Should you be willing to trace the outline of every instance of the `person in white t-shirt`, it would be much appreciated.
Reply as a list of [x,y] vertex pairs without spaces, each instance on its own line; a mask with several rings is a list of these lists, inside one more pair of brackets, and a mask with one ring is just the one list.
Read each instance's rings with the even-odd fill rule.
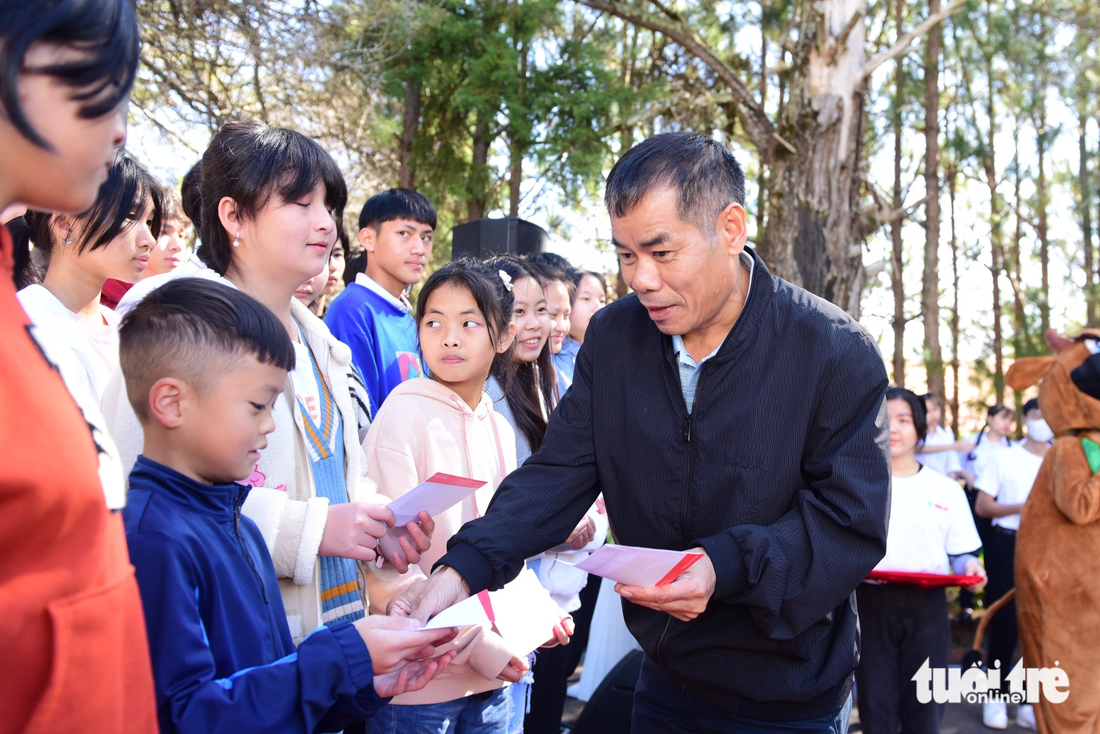
[[[933,393],[927,393],[922,398],[926,411],[927,435],[916,457],[921,464],[954,479],[960,478],[962,471],[955,436],[951,430],[942,425],[943,410],[940,398]],[[929,451],[939,447],[940,451]]]
[[[977,499],[978,492],[974,487],[977,478],[994,455],[1012,445],[1008,437],[1013,432],[1016,417],[1015,411],[999,403],[988,408],[986,422],[981,431],[967,439],[975,445],[968,452],[960,452],[959,456],[962,467],[962,477],[966,483],[966,493],[973,509]],[[955,620],[961,622],[970,622],[975,603],[973,594],[964,590],[960,595],[959,600],[961,611]],[[988,541],[991,525],[990,520],[975,513],[974,520],[984,547]]]
[[[1020,522],[1020,516],[1054,434],[1043,418],[1037,399],[1031,399],[1024,405],[1023,414],[1027,427],[1026,440],[996,454],[987,464],[975,483],[978,492],[975,508],[976,515],[992,519],[992,527],[984,545],[989,578],[986,596],[991,604],[1015,586],[1014,568],[1016,535]],[[1010,670],[1018,640],[1017,621],[1015,603],[1011,601],[992,618],[989,628],[988,664],[993,667],[999,663],[1003,680],[1006,671]],[[988,701],[983,706],[983,721],[988,728],[1004,729],[1008,726],[1005,701]],[[1034,714],[1030,706],[1021,705],[1017,712],[1017,724],[1025,728],[1035,729]],[[1007,691],[1007,680],[1002,687]]]
[[[950,644],[950,627],[944,588],[925,588],[897,583],[862,583],[856,591],[861,633],[861,657],[856,669],[858,708],[864,734],[895,734],[905,722],[905,731],[914,734],[937,734],[943,705],[918,702],[911,678],[926,661],[932,667],[947,667]],[[969,503],[960,485],[942,474],[921,465],[916,458],[916,448],[927,432],[923,400],[904,388],[890,388],[886,394],[890,426],[890,443],[893,479],[886,554],[875,570],[982,576],[983,580],[969,589],[975,592],[984,586],[985,572],[977,555],[981,544],[971,515]]]

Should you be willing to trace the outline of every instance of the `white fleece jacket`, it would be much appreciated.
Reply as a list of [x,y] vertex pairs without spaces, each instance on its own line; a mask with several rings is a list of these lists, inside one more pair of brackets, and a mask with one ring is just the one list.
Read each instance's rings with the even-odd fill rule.
[[[327,520],[328,500],[316,496],[311,464],[306,447],[304,423],[289,374],[282,398],[276,404],[274,414],[276,430],[268,436],[268,444],[248,482],[253,487],[242,511],[256,522],[266,542],[278,575],[289,626],[295,645],[321,624],[321,608],[318,551]],[[361,443],[369,423],[365,388],[351,366],[351,350],[333,337],[324,323],[296,300],[291,301],[292,315],[301,326],[303,334],[329,386],[344,422],[345,472],[349,500],[383,505],[389,500],[378,493],[376,484],[366,476]],[[127,476],[143,446],[143,432],[127,398],[124,379],[119,371],[112,376],[103,397],[103,410],[122,457]],[[361,586],[365,593],[365,574],[360,566]]]
[[[125,506],[126,484],[119,452],[109,432],[108,423],[100,408],[100,399],[113,369],[117,369],[118,359],[117,335],[118,317],[107,307],[99,306],[105,322],[104,338],[98,346],[94,344],[79,316],[70,311],[51,293],[41,285],[32,285],[18,292],[17,297],[32,323],[31,333],[47,361],[58,371],[90,430],[96,446],[99,464],[99,474],[107,505],[112,510],[120,510]],[[111,330],[115,331],[112,345]]]
[[[367,458],[368,474],[389,498],[398,498],[437,472],[484,480],[489,483],[447,511],[434,517],[436,525],[431,548],[423,555],[420,563],[401,576],[367,578],[372,612],[384,614],[390,599],[412,584],[423,579],[446,550],[448,541],[464,523],[482,516],[503,477],[515,468],[515,437],[510,425],[494,413],[491,399],[485,394],[476,409],[471,409],[454,391],[428,378],[414,378],[395,387],[380,408],[363,444]],[[500,636],[488,630],[471,644],[467,641],[475,628],[466,628],[459,637],[463,647],[453,663],[421,691],[395,697],[395,705],[413,705],[443,702],[502,687],[503,683],[496,679],[513,655]]]

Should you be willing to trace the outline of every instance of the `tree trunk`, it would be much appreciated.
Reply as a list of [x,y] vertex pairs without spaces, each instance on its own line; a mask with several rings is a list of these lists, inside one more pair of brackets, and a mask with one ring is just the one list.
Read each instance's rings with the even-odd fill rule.
[[585,5],[664,35],[712,69],[731,94],[739,123],[769,171],[766,182],[768,198],[765,228],[758,251],[774,273],[832,302],[858,318],[865,275],[862,263],[859,169],[865,96],[865,68],[866,0],[825,0],[801,3],[797,40],[791,50],[789,88],[781,91],[778,122],[772,121],[743,81],[743,74],[729,66],[701,41],[689,25],[672,14],[649,14],[632,5],[604,0],[578,0]]
[[1097,325],[1097,305],[1092,237],[1091,206],[1091,178],[1088,165],[1089,155],[1087,140],[1087,117],[1083,112],[1080,117],[1079,152],[1079,180],[1082,245],[1084,260],[1086,312],[1086,324],[1091,327]]
[[400,144],[398,185],[402,188],[415,190],[415,165],[412,154],[412,150],[420,115],[420,89],[415,80],[410,76],[405,83],[406,97],[403,118],[403,129]]
[[803,5],[797,45],[790,65],[795,69],[807,69],[806,74],[792,75],[788,97],[773,137],[763,147],[769,151],[768,214],[759,253],[776,274],[836,304],[858,319],[864,279],[859,212],[859,170],[865,97],[863,78],[866,0],[827,0]]
[[[1037,216],[1037,233],[1040,249],[1041,277],[1040,313],[1043,335],[1050,327],[1049,251],[1048,222],[1048,201],[1049,195],[1045,170],[1045,158],[1049,142],[1046,127],[1046,112],[1045,103],[1040,96],[1037,100],[1039,104],[1036,140],[1038,173],[1036,183],[1036,190],[1038,207]],[[1045,93],[1045,87],[1039,93]]]
[[983,165],[990,197],[991,253],[992,300],[993,322],[994,390],[996,402],[1003,403],[1005,383],[1004,376],[1003,351],[1002,308],[999,277],[1002,269],[1003,251],[1003,235],[1001,203],[997,188],[997,172],[995,155],[996,119],[995,101],[993,92],[994,80],[994,72],[991,58],[987,57],[987,77],[990,91],[987,101],[986,113],[990,128],[987,143],[987,150]]
[[[900,387],[905,387],[904,335],[906,326],[905,307],[904,266],[902,233],[903,217],[895,216],[890,223],[891,235],[891,279],[894,307],[892,326],[894,339],[893,362],[893,382]],[[903,57],[899,57],[896,61],[892,127],[894,139],[894,175],[892,197],[892,209],[896,212],[903,208],[902,178],[902,93],[904,82]],[[904,0],[897,0],[895,7],[898,38],[903,34],[902,28],[905,4]]]
[[[526,142],[513,126],[510,137],[510,154],[509,201],[509,216],[518,217],[522,181],[523,159],[527,147]],[[521,115],[526,115],[524,103],[526,87],[528,62],[528,55],[521,45],[516,51],[522,55],[519,69],[518,109],[512,114]]]
[[951,237],[950,241],[952,269],[952,285],[953,299],[950,325],[952,344],[952,354],[951,365],[953,380],[952,394],[950,400],[952,420],[952,428],[957,438],[960,430],[959,411],[959,396],[960,362],[958,353],[960,338],[959,297],[958,244],[957,242],[955,210],[957,174],[953,166],[948,175],[950,208],[950,223]]
[[[1015,227],[1011,251],[1011,270],[1009,277],[1013,293],[1013,350],[1015,359],[1026,356],[1027,328],[1024,304],[1021,246],[1023,232],[1021,210],[1021,176],[1019,156],[1019,123],[1014,132],[1015,151],[1013,163],[1014,175],[1014,211]],[[1014,391],[1014,401],[1017,415],[1022,415],[1023,393],[1019,391]]]
[[[767,77],[768,71],[767,63],[768,41],[766,22],[767,14],[765,5],[761,3],[761,55],[759,89],[760,101],[760,109],[767,111],[768,81]],[[758,191],[756,213],[757,236],[758,240],[762,237],[765,226],[765,222],[767,194],[767,181],[765,167],[761,160],[758,165],[757,183]]]
[[[924,352],[928,392],[944,397],[944,368],[940,337],[938,253],[940,230],[940,183],[939,174],[938,115],[940,107],[939,78],[939,59],[943,45],[942,23],[929,30],[925,56],[925,145],[926,231],[922,293],[922,314],[925,341]],[[940,11],[940,0],[929,0],[929,16]]]
[[472,139],[472,160],[471,177],[472,189],[469,196],[468,213],[469,221],[484,218],[487,208],[488,193],[487,189],[488,181],[488,174],[487,163],[489,146],[488,131],[488,125],[483,112],[478,111]]

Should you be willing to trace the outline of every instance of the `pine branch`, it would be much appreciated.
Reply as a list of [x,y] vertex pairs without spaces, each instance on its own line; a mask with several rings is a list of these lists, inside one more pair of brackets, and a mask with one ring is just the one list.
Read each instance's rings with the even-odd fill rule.
[[889,49],[871,58],[864,66],[862,72],[862,78],[866,79],[874,70],[884,63],[911,51],[913,42],[943,20],[952,15],[965,5],[966,0],[954,0],[950,4],[918,25],[911,31],[903,36]]
[[714,71],[730,89],[739,117],[748,136],[764,158],[768,158],[777,143],[775,136],[775,127],[750,91],[743,84],[738,73],[722,61],[684,24],[678,27],[658,21],[646,14],[635,12],[618,2],[599,0],[577,0],[583,5],[615,16],[623,20],[665,36],[699,59]]

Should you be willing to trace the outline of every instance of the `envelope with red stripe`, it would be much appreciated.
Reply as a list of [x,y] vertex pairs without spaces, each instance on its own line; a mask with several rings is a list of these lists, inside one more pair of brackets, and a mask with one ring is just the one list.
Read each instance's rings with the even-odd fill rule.
[[486,484],[486,480],[478,480],[441,473],[436,473],[400,497],[392,501],[387,506],[396,514],[396,527],[401,527],[416,520],[420,511],[427,511],[429,515],[435,516],[445,511]]
[[426,630],[465,627],[472,625],[493,624],[496,620],[488,591],[482,591],[477,594],[455,604],[436,615],[422,627]]
[[666,585],[671,583],[702,557],[702,553],[692,553],[650,548],[608,544],[601,547],[586,559],[576,564],[575,567],[596,575],[629,585],[645,587]]
[[547,591],[542,587],[533,571],[527,569],[502,589],[492,592],[483,591],[444,610],[430,620],[422,629],[436,629],[467,626],[477,624],[492,624],[514,653],[522,655],[529,653],[548,641],[554,636],[554,627],[562,620],[560,610]]

